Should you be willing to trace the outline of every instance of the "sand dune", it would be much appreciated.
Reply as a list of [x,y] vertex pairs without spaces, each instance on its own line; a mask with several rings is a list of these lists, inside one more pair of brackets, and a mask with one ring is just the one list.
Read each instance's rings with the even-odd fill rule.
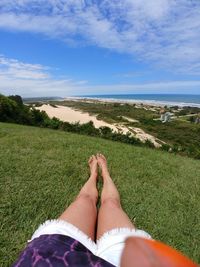
[[45,111],[48,115],[50,118],[55,117],[61,120],[66,122],[73,123],[78,122],[82,124],[91,121],[93,122],[95,127],[98,128],[104,126],[110,127],[113,131],[118,132],[125,134],[130,133],[130,135],[135,137],[139,139],[143,142],[147,140],[151,141],[155,146],[155,147],[159,147],[161,146],[157,141],[157,139],[153,136],[144,132],[142,129],[134,127],[126,127],[125,125],[121,124],[116,124],[118,123],[113,124],[105,123],[107,122],[101,120],[97,120],[96,116],[81,112],[82,111],[72,109],[72,108],[64,106],[57,106],[57,108],[53,107],[50,105],[43,105],[40,107],[36,107],[41,111]]
[[95,127],[98,128],[102,126],[106,126],[112,128],[113,130],[117,130],[117,128],[116,127],[101,120],[97,120],[96,116],[92,115],[87,114],[89,113],[84,113],[80,111],[72,109],[72,108],[64,106],[57,106],[57,108],[55,108],[50,105],[42,105],[41,107],[37,107],[37,109],[41,110],[46,111],[46,112],[50,118],[54,117],[58,118],[63,121],[70,122],[68,123],[80,122],[82,125],[82,123],[86,123],[90,121],[93,121]]

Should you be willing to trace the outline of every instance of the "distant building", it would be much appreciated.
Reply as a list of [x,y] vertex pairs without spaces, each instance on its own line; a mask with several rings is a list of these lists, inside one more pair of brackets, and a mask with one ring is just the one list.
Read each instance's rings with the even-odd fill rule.
[[164,123],[169,122],[171,119],[171,115],[173,115],[169,112],[164,112],[166,113],[161,113],[161,115],[160,120]]

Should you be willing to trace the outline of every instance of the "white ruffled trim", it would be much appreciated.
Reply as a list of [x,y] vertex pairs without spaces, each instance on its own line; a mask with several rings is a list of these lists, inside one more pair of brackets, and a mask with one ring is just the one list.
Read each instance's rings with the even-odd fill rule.
[[42,224],[39,227],[34,233],[32,236],[31,240],[27,241],[29,242],[38,237],[41,235],[50,234],[59,234],[68,236],[73,238],[77,240],[85,246],[95,254],[97,249],[97,246],[95,242],[88,236],[83,232],[80,230],[75,226],[63,220],[58,219],[54,219],[52,220],[48,220],[46,221]]
[[152,238],[148,233],[143,230],[138,229],[134,229],[126,227],[123,227],[119,228],[115,228],[105,233],[97,240],[97,245],[100,242],[102,242],[110,236],[113,236],[119,234],[128,234],[126,233],[133,235],[143,237],[148,239],[152,239]]
[[122,253],[125,246],[125,242],[128,237],[141,237],[149,239],[152,239],[150,235],[144,231],[143,230],[127,228],[115,228],[103,234],[103,236],[98,240],[97,241],[97,245],[98,249],[96,255],[100,257],[109,262],[115,266],[119,267]]
[[38,237],[42,235],[59,234],[63,235],[68,236],[75,239],[81,243],[91,251],[94,255],[99,256],[109,262],[118,267],[120,263],[120,257],[122,252],[125,245],[125,240],[129,237],[134,236],[141,237],[149,239],[152,239],[150,235],[146,232],[142,230],[137,229],[125,228],[116,228],[109,231],[105,233],[98,239],[96,243],[89,237],[75,226],[63,220],[57,219],[48,220],[44,223],[40,225],[38,229],[33,233],[31,240],[27,241],[29,242]]
[[[111,241],[110,243],[111,244],[106,246],[105,244],[109,244],[109,240],[113,238],[113,239],[118,238],[119,242],[118,243],[124,243],[127,238],[131,236],[132,237],[140,237],[148,239],[152,239],[152,237],[146,232],[142,230],[138,229],[132,229],[127,227],[124,227],[120,228],[115,228],[105,233],[97,240],[97,244],[98,250],[102,252],[103,251],[112,246]],[[116,243],[118,242],[114,242]]]

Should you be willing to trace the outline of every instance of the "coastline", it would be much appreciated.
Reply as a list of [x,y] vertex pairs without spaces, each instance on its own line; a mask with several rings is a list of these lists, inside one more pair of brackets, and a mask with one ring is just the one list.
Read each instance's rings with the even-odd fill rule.
[[200,104],[198,103],[181,102],[165,101],[154,100],[136,99],[129,99],[111,98],[96,97],[80,96],[71,96],[67,97],[60,101],[64,101],[85,101],[89,102],[89,101],[93,102],[108,103],[133,104],[144,105],[157,107],[161,107],[168,106],[168,107],[177,106],[181,108],[186,107],[196,107],[200,108]]

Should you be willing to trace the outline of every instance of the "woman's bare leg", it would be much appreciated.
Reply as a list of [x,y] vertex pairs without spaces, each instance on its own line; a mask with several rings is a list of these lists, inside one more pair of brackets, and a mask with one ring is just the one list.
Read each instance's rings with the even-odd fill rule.
[[98,199],[98,192],[96,186],[97,178],[98,174],[97,165],[97,160],[95,156],[92,156],[88,161],[90,169],[91,175],[90,173],[90,178],[88,180],[82,188],[78,195],[76,199],[64,212],[59,218],[59,219],[64,220],[72,224],[82,231],[87,235],[93,240],[95,240],[95,234],[96,224],[97,212],[96,203]]
[[97,154],[97,158],[98,164],[102,171],[103,183],[103,187],[101,197],[101,206],[99,210],[97,228],[97,239],[98,239],[106,232],[115,228],[127,227],[133,229],[135,228],[133,224],[127,215],[123,210],[120,203],[120,198],[119,193],[115,185],[110,176],[107,166],[107,162],[105,157],[101,154]]

